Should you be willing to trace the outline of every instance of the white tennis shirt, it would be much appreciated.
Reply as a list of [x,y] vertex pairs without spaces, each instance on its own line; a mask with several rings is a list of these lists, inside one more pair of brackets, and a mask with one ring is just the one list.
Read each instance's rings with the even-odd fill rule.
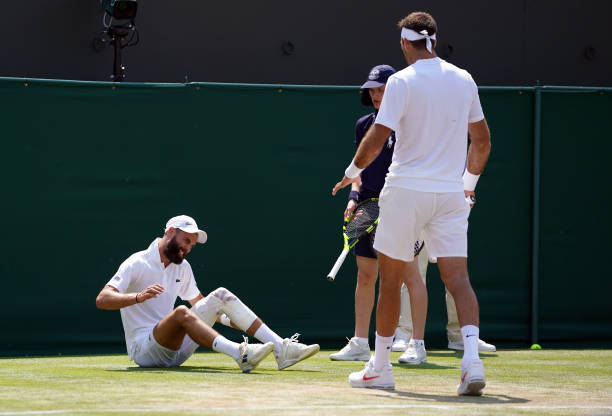
[[394,130],[396,135],[396,142],[391,164],[385,182],[386,186],[393,186],[427,192],[463,192],[462,174],[465,168],[467,146],[468,124],[484,119],[476,84],[468,72],[437,57],[429,59],[422,59],[394,74],[388,79],[380,109],[375,122]]
[[200,294],[190,264],[185,260],[180,264],[171,263],[165,268],[160,256],[158,246],[160,238],[156,238],[147,249],[133,254],[122,263],[112,279],[106,284],[115,288],[122,293],[139,292],[154,284],[160,284],[165,290],[162,294],[143,302],[120,309],[128,353],[132,359],[133,341],[138,335],[151,329],[173,310],[177,297],[187,301],[195,298]]

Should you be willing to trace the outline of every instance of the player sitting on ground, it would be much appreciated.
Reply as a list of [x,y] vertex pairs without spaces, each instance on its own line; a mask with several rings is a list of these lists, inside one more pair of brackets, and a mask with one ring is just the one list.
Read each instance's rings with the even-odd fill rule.
[[[270,353],[274,351],[279,371],[313,355],[319,351],[319,345],[315,344],[308,346],[297,342],[297,334],[290,338],[282,339],[274,332],[230,291],[220,287],[204,298],[198,289],[191,267],[185,258],[197,242],[204,244],[207,239],[206,233],[198,228],[196,222],[190,217],[182,215],[170,219],[166,225],[164,236],[154,240],[146,250],[135,253],[122,263],[115,275],[100,292],[96,300],[97,308],[113,310],[120,309],[129,357],[141,367],[168,367],[179,366],[189,358],[200,345],[228,355],[234,358],[243,372],[250,372]],[[248,344],[247,336],[242,344],[233,342],[218,334],[212,327],[216,321],[241,329],[265,344]],[[177,297],[188,301],[193,307],[181,306],[174,308]]]

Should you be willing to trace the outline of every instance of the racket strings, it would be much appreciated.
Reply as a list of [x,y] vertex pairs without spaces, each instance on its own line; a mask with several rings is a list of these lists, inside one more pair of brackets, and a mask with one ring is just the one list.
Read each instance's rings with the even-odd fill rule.
[[353,240],[361,237],[366,231],[375,221],[378,217],[379,213],[378,199],[373,201],[366,201],[356,207],[350,220],[345,227],[345,232],[349,239]]

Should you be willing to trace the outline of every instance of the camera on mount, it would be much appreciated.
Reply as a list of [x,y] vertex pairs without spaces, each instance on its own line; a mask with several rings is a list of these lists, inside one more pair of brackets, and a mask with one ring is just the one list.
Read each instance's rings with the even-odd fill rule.
[[[101,7],[105,12],[103,20],[104,29],[93,41],[93,48],[97,51],[101,51],[105,49],[107,45],[112,45],[114,49],[113,73],[110,79],[114,82],[122,82],[125,78],[125,68],[122,64],[121,59],[121,50],[127,47],[133,46],[137,44],[139,40],[139,36],[134,22],[137,12],[137,0],[99,0]],[[106,18],[110,18],[108,22]]]

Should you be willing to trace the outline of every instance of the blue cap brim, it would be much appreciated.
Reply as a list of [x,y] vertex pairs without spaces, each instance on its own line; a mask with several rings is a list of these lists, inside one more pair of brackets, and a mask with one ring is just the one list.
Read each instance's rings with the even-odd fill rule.
[[361,86],[361,89],[377,88],[378,87],[385,85],[385,83],[383,83],[376,81],[372,81],[370,80],[366,82]]

